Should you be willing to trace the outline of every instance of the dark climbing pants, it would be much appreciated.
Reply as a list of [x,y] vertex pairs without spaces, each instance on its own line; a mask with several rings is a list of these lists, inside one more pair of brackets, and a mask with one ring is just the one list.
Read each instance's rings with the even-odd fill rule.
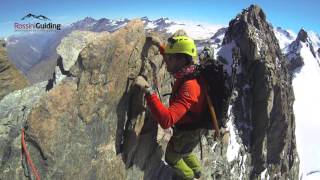
[[182,178],[187,180],[192,179],[194,178],[194,174],[201,171],[201,167],[200,162],[194,153],[192,152],[197,145],[198,145],[200,138],[204,131],[203,129],[199,129],[191,131],[186,131],[180,130],[175,128],[173,131],[173,135],[169,141],[166,151],[165,156],[165,161],[174,169],[175,175]]

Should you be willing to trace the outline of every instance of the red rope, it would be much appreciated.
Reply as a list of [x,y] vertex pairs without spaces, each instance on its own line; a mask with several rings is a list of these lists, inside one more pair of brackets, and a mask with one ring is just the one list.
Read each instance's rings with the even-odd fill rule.
[[28,164],[31,166],[32,171],[36,178],[36,180],[40,180],[40,176],[36,167],[33,163],[30,157],[30,155],[27,149],[25,141],[25,137],[24,128],[22,128],[21,141],[22,146],[23,150],[23,153],[26,155],[27,163]]

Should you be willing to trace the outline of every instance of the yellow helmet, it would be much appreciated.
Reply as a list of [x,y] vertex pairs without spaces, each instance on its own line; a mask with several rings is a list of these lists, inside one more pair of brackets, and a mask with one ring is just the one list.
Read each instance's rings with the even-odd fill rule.
[[194,40],[186,36],[176,36],[168,39],[168,44],[166,45],[164,53],[166,54],[170,54],[181,53],[189,55],[193,57],[197,57],[197,50]]

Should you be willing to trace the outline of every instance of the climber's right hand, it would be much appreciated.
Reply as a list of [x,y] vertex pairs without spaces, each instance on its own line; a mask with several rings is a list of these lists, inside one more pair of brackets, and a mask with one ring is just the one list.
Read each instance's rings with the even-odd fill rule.
[[149,84],[143,76],[139,76],[135,79],[134,84],[137,85],[139,87],[144,91],[142,92],[149,93],[150,93],[150,90],[151,88]]
[[159,37],[155,36],[150,36],[146,37],[146,40],[152,42],[150,43],[156,46],[159,47],[161,46],[161,39]]

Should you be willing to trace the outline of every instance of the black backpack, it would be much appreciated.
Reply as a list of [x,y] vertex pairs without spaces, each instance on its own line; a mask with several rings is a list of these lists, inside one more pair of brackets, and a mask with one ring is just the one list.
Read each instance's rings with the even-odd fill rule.
[[[215,112],[217,119],[219,128],[224,127],[227,119],[227,113],[229,104],[228,102],[231,96],[231,89],[229,85],[227,78],[227,72],[224,70],[223,65],[220,61],[211,61],[207,63],[202,65],[196,65],[196,69],[195,72],[184,77],[183,81],[185,81],[196,78],[201,85],[206,85],[208,94],[214,107]],[[200,117],[189,111],[187,114],[189,116],[193,116],[193,118],[197,118],[200,120],[192,124],[178,124],[174,125],[179,129],[186,130],[194,130],[199,128],[210,129],[214,129],[212,117],[210,114],[209,107],[207,104]]]
[[[230,86],[228,82],[228,76],[226,71],[224,70],[223,65],[220,61],[214,60],[216,61],[211,61],[203,65],[198,65],[195,73],[193,74],[194,78],[197,78],[200,83],[207,86],[207,92],[212,102],[217,119],[219,128],[224,127],[227,119],[227,113],[229,104],[229,100],[231,96],[231,90]],[[208,106],[207,105],[202,114],[201,121],[201,128],[210,129],[214,129],[213,124],[212,118],[210,114]]]

